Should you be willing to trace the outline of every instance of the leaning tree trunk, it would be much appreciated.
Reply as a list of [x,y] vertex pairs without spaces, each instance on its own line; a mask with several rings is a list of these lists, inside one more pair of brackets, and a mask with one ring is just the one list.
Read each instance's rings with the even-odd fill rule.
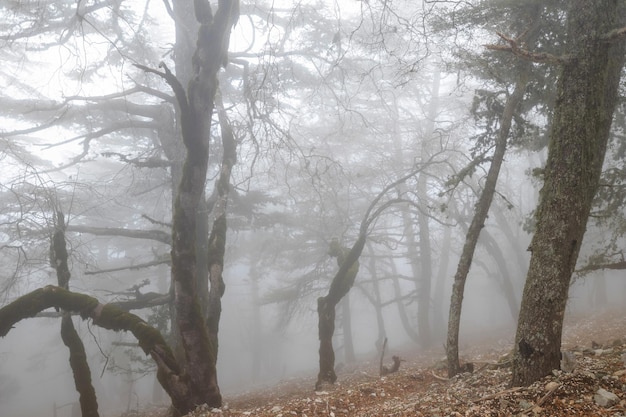
[[340,247],[338,242],[332,241],[329,253],[332,257],[336,255],[339,269],[332,282],[328,294],[323,297],[319,297],[317,301],[318,320],[318,331],[320,344],[319,353],[319,362],[320,368],[316,385],[316,389],[320,389],[323,383],[334,383],[337,378],[334,368],[335,362],[335,356],[332,343],[335,327],[336,306],[339,302],[349,291],[353,285],[359,269],[358,259],[363,251],[366,239],[366,234],[362,232],[353,246],[349,251],[345,248]]
[[333,279],[327,295],[322,297],[318,298],[318,328],[320,344],[319,353],[320,370],[316,384],[316,390],[324,383],[334,383],[337,379],[334,369],[335,358],[332,343],[335,325],[335,309],[340,300],[346,295],[353,285],[358,271],[358,260],[364,248],[370,226],[385,209],[396,203],[405,202],[401,199],[392,199],[383,203],[381,201],[391,190],[396,188],[407,180],[423,170],[431,162],[429,161],[421,166],[383,188],[370,204],[365,213],[360,225],[358,237],[352,248],[348,251],[340,247],[336,240],[331,243],[329,254],[338,257],[339,270]]
[[[60,332],[63,343],[67,346],[70,354],[69,360],[73,375],[76,389],[79,394],[79,401],[82,417],[99,417],[97,398],[91,379],[91,372],[87,361],[87,357],[84,345],[74,326],[70,312],[63,310],[61,321],[61,330]],[[51,256],[51,261],[56,270],[58,283],[59,287],[69,290],[69,282],[71,275],[68,264],[68,255],[65,237],[65,222],[63,213],[59,210],[56,214],[56,219],[55,232],[52,239]]]
[[454,278],[450,306],[446,350],[448,366],[448,376],[452,377],[460,372],[460,368],[458,346],[461,311],[465,285],[481,230],[484,225],[495,191],[497,181],[506,150],[507,140],[515,110],[523,98],[530,66],[523,70],[513,92],[506,102],[501,119],[501,124],[496,143],[494,154],[488,171],[483,190],[476,205],[475,212],[467,232],[465,242]]
[[624,24],[624,9],[621,2],[614,0],[571,0],[568,18],[567,55],[562,58],[562,70],[558,82],[554,116],[551,128],[548,156],[544,173],[544,182],[536,215],[536,231],[529,248],[532,254],[523,297],[516,336],[512,386],[526,386],[541,378],[560,366],[560,350],[563,322],[570,280],[576,263],[594,197],[598,186],[617,97],[620,75],[624,60],[623,31],[615,31],[616,27]]

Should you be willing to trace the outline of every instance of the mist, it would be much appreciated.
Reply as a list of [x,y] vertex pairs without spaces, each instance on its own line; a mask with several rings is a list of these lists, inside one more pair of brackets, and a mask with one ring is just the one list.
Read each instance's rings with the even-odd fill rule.
[[[320,304],[337,285],[343,259],[362,237],[366,241],[355,262],[358,272],[336,305],[332,343],[337,377],[377,365],[385,337],[388,354],[445,359],[454,279],[494,156],[505,108],[517,85],[519,65],[495,30],[525,34],[516,8],[499,1],[488,7],[479,2],[436,2],[432,5],[373,1],[367,2],[242,2],[229,28],[230,46],[217,72],[210,113],[201,123],[208,167],[196,208],[186,258],[193,262],[193,310],[199,310],[209,332],[216,309],[219,325],[216,362],[217,380],[224,404],[236,396],[290,381],[310,381],[312,392],[321,366]],[[0,310],[38,289],[61,285],[59,256],[51,249],[60,231],[67,246],[68,289],[139,317],[162,335],[185,372],[186,359],[177,330],[180,260],[177,247],[182,239],[175,214],[192,198],[182,192],[188,168],[196,158],[184,137],[187,106],[194,92],[203,43],[195,41],[202,29],[191,4],[175,1],[72,4],[22,2],[0,8],[7,23],[0,31],[1,79],[0,186]],[[462,299],[458,353],[463,357],[477,341],[493,341],[513,349],[544,178],[557,75],[551,69],[535,66],[509,124],[505,153],[493,197],[473,252]],[[16,321],[0,342],[0,415],[7,417],[78,417],[81,408],[67,349],[60,336],[62,309],[56,305]],[[622,270],[624,210],[621,198],[623,106],[617,108],[602,177],[572,276],[565,316],[566,321],[622,307],[626,287]],[[84,346],[101,416],[118,416],[169,405],[172,401],[156,377],[158,363],[130,332],[105,330],[88,310],[72,314],[72,322]],[[546,9],[539,26],[545,39],[562,39],[565,23],[563,11]],[[223,214],[225,239],[213,238]],[[472,13],[485,12],[479,22]],[[216,286],[223,279],[223,294]]]

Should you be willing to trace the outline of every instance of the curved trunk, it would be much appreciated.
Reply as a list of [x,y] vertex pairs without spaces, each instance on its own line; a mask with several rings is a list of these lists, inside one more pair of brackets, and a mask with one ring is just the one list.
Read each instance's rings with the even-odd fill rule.
[[360,234],[357,240],[350,251],[344,251],[342,247],[337,254],[339,269],[332,282],[327,296],[319,297],[317,301],[318,321],[318,332],[320,344],[319,353],[319,362],[320,368],[316,385],[316,389],[319,389],[323,383],[334,383],[337,378],[334,370],[335,362],[335,356],[332,341],[335,328],[335,309],[340,300],[346,295],[353,285],[359,269],[359,264],[358,259],[362,252],[365,244],[366,238],[365,234]]
[[474,252],[494,195],[497,181],[506,150],[507,141],[515,109],[522,100],[527,82],[527,74],[530,70],[529,63],[516,85],[514,91],[508,99],[501,117],[501,124],[494,152],[483,190],[476,205],[475,212],[467,232],[466,239],[454,278],[450,306],[446,350],[448,365],[448,376],[452,377],[460,372],[458,345],[462,303],[466,279],[470,269]]

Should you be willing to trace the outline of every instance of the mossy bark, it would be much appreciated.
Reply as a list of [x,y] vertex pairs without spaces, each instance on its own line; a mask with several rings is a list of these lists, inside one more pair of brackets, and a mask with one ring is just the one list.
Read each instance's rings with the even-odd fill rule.
[[536,231],[529,248],[532,253],[516,334],[512,386],[526,386],[559,368],[562,328],[571,276],[577,260],[594,196],[598,186],[617,97],[620,75],[624,61],[624,40],[602,40],[602,35],[624,25],[624,3],[614,0],[571,0],[568,16],[567,53],[568,58],[563,65],[559,79],[543,186],[536,214]]
[[359,269],[359,264],[358,260],[363,250],[366,239],[365,233],[361,233],[352,248],[348,251],[341,248],[337,242],[331,242],[329,254],[338,258],[339,270],[333,279],[329,290],[326,296],[318,298],[317,302],[318,320],[318,332],[320,344],[319,353],[319,363],[320,367],[316,384],[317,390],[325,383],[334,383],[337,378],[334,368],[335,364],[335,356],[332,343],[335,327],[335,310],[338,303],[349,291],[353,285]]
[[[177,80],[170,79],[179,103],[182,138],[187,152],[173,213],[172,276],[178,330],[184,355],[186,375],[189,379],[188,386],[190,394],[188,400],[191,407],[203,404],[219,408],[222,403],[216,372],[216,350],[210,340],[199,299],[196,243],[197,213],[204,190],[208,164],[211,120],[214,108],[214,99],[218,86],[217,75],[224,61],[228,37],[234,20],[233,12],[237,9],[235,0],[221,0],[214,16],[208,0],[194,0],[194,10],[199,26],[196,49],[193,59],[192,76],[185,91]],[[191,411],[188,406],[179,412]]]
[[183,373],[171,350],[158,330],[152,327],[139,317],[131,313],[123,311],[112,305],[104,305],[99,303],[97,299],[87,295],[75,293],[56,286],[47,286],[29,293],[0,309],[0,337],[4,337],[21,320],[36,316],[39,312],[52,307],[59,308],[68,312],[79,313],[83,319],[91,318],[94,324],[103,328],[116,331],[129,331],[137,338],[139,346],[154,359],[158,367],[157,376],[161,384],[172,399],[173,406],[181,412],[194,407],[188,400],[191,396],[188,379]]
[[[61,337],[64,344],[68,347],[69,353],[69,360],[72,371],[76,389],[79,394],[79,402],[81,410],[82,417],[99,417],[97,397],[91,378],[91,372],[87,361],[87,357],[83,343],[78,333],[75,329],[71,316],[68,312],[64,311],[61,320]],[[65,235],[65,226],[64,214],[58,210],[56,217],[56,223],[55,232],[52,239],[51,256],[51,261],[54,265],[56,269],[58,283],[60,288],[69,289],[69,283],[71,276],[68,263],[68,254]]]

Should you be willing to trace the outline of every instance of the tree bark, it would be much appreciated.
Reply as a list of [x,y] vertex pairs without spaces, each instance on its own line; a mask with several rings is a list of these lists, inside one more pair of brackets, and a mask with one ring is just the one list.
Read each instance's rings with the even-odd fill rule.
[[[91,374],[84,345],[74,326],[70,313],[63,310],[62,315],[60,332],[62,340],[69,350],[69,360],[77,392],[79,393],[79,402],[82,417],[99,417],[97,398],[91,379]],[[69,283],[71,276],[68,263],[68,255],[65,234],[66,226],[63,213],[59,210],[56,215],[55,230],[52,241],[51,254],[51,260],[55,267],[57,275],[57,280],[60,287],[69,290]]]
[[185,92],[179,81],[166,74],[166,78],[174,90],[180,109],[182,138],[187,152],[174,208],[172,236],[172,276],[177,325],[182,348],[185,353],[185,368],[189,378],[190,402],[196,405],[206,404],[211,407],[221,407],[222,401],[217,379],[216,362],[216,343],[211,342],[199,302],[198,289],[196,238],[197,214],[204,191],[208,164],[211,121],[214,108],[214,99],[218,86],[217,75],[223,62],[229,32],[234,21],[232,16],[236,1],[220,0],[218,9],[213,17],[209,2],[204,0],[195,0],[194,11],[199,24],[197,45],[193,60],[192,76]]
[[467,232],[466,239],[454,278],[450,306],[446,350],[448,365],[448,376],[452,377],[461,371],[458,352],[459,332],[464,288],[480,233],[488,213],[495,191],[497,181],[506,150],[508,137],[514,112],[518,105],[522,101],[530,67],[530,63],[522,71],[513,92],[507,100],[500,122],[500,126],[494,152],[483,190],[476,205],[475,212]]
[[208,242],[207,259],[210,284],[206,309],[206,317],[209,340],[214,353],[213,358],[217,362],[219,322],[221,315],[221,299],[225,291],[225,284],[223,279],[224,257],[226,246],[227,220],[226,211],[230,186],[230,180],[232,169],[237,160],[236,149],[236,140],[222,103],[219,91],[216,98],[218,116],[221,129],[223,155],[220,175],[215,186],[216,201],[212,209],[214,220]]
[[318,332],[320,344],[319,353],[319,362],[320,368],[316,385],[316,389],[320,389],[323,383],[334,383],[337,378],[334,368],[335,364],[335,356],[332,343],[335,327],[336,306],[339,302],[349,291],[353,285],[359,269],[358,259],[363,251],[366,239],[366,233],[361,233],[352,248],[348,252],[347,248],[342,248],[337,241],[332,241],[329,252],[330,256],[336,256],[339,269],[333,280],[326,296],[317,299],[318,320]]
[[610,42],[602,40],[601,36],[624,24],[623,2],[612,0],[576,0],[569,3],[567,43],[569,59],[564,62],[557,86],[557,94],[543,185],[536,214],[536,231],[529,248],[532,254],[523,296],[516,336],[512,381],[512,386],[526,386],[559,368],[562,328],[570,280],[575,267],[594,196],[597,190],[617,97],[620,75],[624,61],[624,40]]
[[0,309],[0,337],[6,336],[16,323],[24,319],[36,316],[41,311],[53,307],[80,314],[82,318],[91,318],[94,324],[103,328],[116,331],[130,331],[137,339],[139,345],[145,353],[151,356],[158,366],[157,376],[159,381],[165,390],[171,397],[174,408],[183,414],[193,410],[197,404],[193,402],[188,378],[184,375],[172,352],[159,331],[150,326],[142,319],[134,314],[123,311],[110,304],[104,305],[99,303],[97,299],[87,295],[75,293],[56,286],[47,286],[29,293]]

